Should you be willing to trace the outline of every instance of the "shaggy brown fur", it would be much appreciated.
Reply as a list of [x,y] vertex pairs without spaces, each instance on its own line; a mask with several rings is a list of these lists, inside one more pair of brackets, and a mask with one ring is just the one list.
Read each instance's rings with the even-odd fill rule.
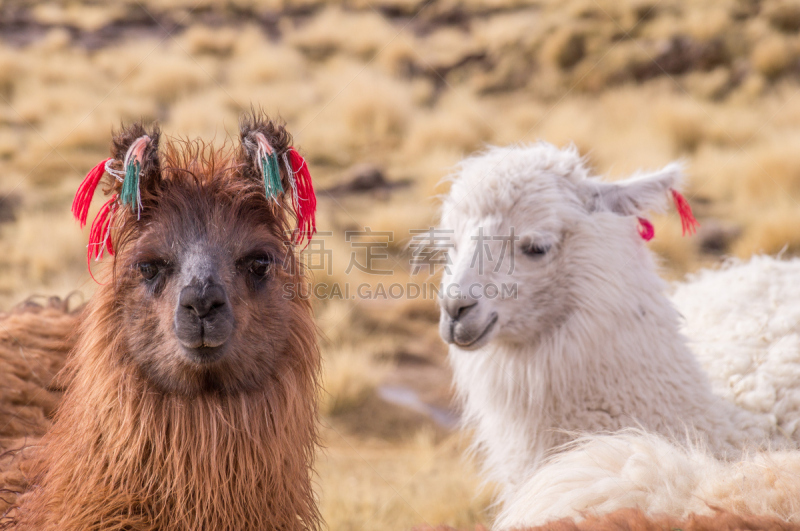
[[[114,223],[119,229],[114,236],[115,258],[109,278],[89,304],[79,332],[79,340],[65,370],[70,374],[70,382],[52,428],[43,438],[32,473],[32,488],[9,514],[7,525],[15,529],[70,530],[289,530],[319,528],[319,517],[312,491],[311,478],[316,436],[316,398],[320,362],[309,302],[301,297],[285,297],[284,285],[304,286],[295,251],[286,243],[291,217],[266,199],[263,184],[242,149],[216,151],[195,142],[172,141],[159,161],[155,141],[148,146],[141,184],[143,208],[140,221],[128,209],[120,210]],[[174,317],[183,273],[197,258],[213,261],[226,288],[235,326],[220,358],[210,363],[193,360],[176,338]],[[144,131],[137,126],[118,135],[113,144],[113,154],[119,161],[130,143]],[[257,115],[245,121],[248,126],[275,130],[275,126]],[[280,127],[281,134],[269,137],[274,147],[282,150],[291,139]],[[269,258],[268,273],[255,275],[250,263]],[[159,270],[152,280],[142,273],[142,263]]]
[[44,306],[30,300],[7,314],[0,315],[0,514],[4,513],[16,499],[18,493],[25,489],[26,483],[21,467],[25,462],[23,449],[40,438],[51,425],[53,414],[61,397],[61,386],[55,382],[54,376],[63,366],[67,353],[74,345],[74,333],[80,314],[80,310],[70,310],[68,302],[52,297]]
[[[514,531],[800,531],[800,526],[776,518],[751,515],[738,515],[719,510],[715,515],[690,515],[684,519],[661,517],[649,517],[639,509],[623,509],[605,515],[589,517],[578,522],[572,519],[557,520],[538,527],[522,529]],[[414,531],[456,531],[452,528],[441,526],[439,527],[418,527]],[[481,526],[475,531],[486,531]]]

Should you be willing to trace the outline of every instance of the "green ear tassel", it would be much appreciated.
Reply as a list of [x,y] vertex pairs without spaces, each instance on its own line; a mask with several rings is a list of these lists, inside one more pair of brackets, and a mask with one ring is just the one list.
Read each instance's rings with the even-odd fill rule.
[[123,205],[134,205],[138,206],[139,179],[141,167],[139,161],[135,161],[128,164],[125,170],[125,174],[120,195],[120,200]]
[[284,191],[282,185],[279,166],[278,164],[277,155],[273,152],[272,154],[261,158],[262,172],[264,176],[264,181],[267,198],[271,198],[277,200],[279,194]]
[[274,183],[275,188],[280,194],[284,191],[283,189],[277,154],[273,152],[273,153],[270,157],[270,165],[271,173]]

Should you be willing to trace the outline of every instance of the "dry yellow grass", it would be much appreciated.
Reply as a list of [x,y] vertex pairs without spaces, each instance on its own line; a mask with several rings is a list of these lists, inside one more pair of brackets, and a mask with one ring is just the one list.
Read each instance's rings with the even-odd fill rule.
[[755,69],[762,74],[770,78],[779,76],[790,64],[793,58],[792,48],[785,38],[775,36],[771,36],[756,45],[752,53],[751,60]]
[[464,437],[454,434],[439,443],[429,432],[422,431],[410,440],[399,444],[390,444],[355,439],[329,427],[323,437],[332,446],[320,456],[319,462],[321,510],[330,528],[348,531],[359,531],[365,529],[408,529],[424,523],[433,524],[443,523],[459,528],[471,528],[477,523],[488,523],[486,508],[491,498],[491,491],[480,486],[472,466],[464,457]]
[[[381,354],[386,355],[386,346],[372,344],[363,341],[356,344],[328,345],[325,349],[326,354],[323,367],[323,388],[321,402],[321,412],[328,416],[334,416],[355,408],[374,396],[377,387],[389,369],[386,358],[381,359]],[[335,323],[342,325],[342,319],[334,318]]]
[[[13,32],[0,37],[0,197],[12,192],[21,198],[16,221],[0,224],[0,306],[7,307],[34,293],[66,293],[77,288],[89,296],[94,288],[84,266],[85,238],[68,216],[70,197],[86,171],[106,154],[111,129],[122,121],[158,119],[169,134],[222,141],[236,130],[237,113],[254,103],[286,120],[298,146],[309,159],[320,196],[319,228],[333,233],[324,238],[332,268],[312,271],[317,282],[350,286],[435,281],[409,272],[409,229],[425,229],[435,222],[436,196],[447,189],[441,182],[460,158],[486,145],[543,139],[559,145],[575,143],[598,173],[614,179],[682,157],[688,170],[686,191],[704,227],[695,239],[683,239],[674,213],[654,218],[656,237],[651,246],[661,259],[666,277],[677,278],[727,254],[745,257],[757,252],[800,252],[800,100],[798,96],[800,9],[792,2],[765,0],[760,11],[751,2],[704,1],[520,0],[354,0],[345,4],[331,0],[183,0],[128,2],[55,0],[15,6],[39,26],[27,39]],[[407,529],[416,524],[441,522],[466,529],[486,520],[490,491],[479,491],[474,466],[463,457],[464,441],[418,414],[385,404],[376,396],[385,381],[404,382],[444,403],[448,392],[441,346],[437,339],[435,301],[337,300],[317,303],[325,359],[324,450],[320,457],[319,491],[329,529]],[[395,233],[378,268],[391,267],[395,274],[383,277],[348,268],[353,250],[343,233],[364,228]],[[409,187],[329,197],[324,190],[344,182],[352,166],[362,163],[376,165],[389,180],[410,180]],[[437,371],[430,383],[419,375]]]
[[313,60],[320,60],[335,54],[351,55],[362,60],[368,60],[389,43],[387,36],[392,36],[397,32],[390,23],[374,11],[364,11],[353,13],[347,13],[338,8],[328,7],[315,16],[311,22],[288,33],[286,41]]

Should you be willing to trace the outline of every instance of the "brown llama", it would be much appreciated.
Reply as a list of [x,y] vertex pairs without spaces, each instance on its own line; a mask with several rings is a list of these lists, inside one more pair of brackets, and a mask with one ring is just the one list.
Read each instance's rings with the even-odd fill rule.
[[[66,389],[52,426],[35,449],[28,477],[29,489],[6,514],[4,527],[22,530],[279,530],[320,529],[321,522],[312,491],[312,465],[317,442],[316,417],[320,361],[310,303],[298,290],[285,290],[285,285],[304,286],[296,244],[313,233],[313,192],[303,160],[291,147],[291,137],[282,127],[255,113],[242,119],[240,146],[213,149],[199,142],[169,140],[159,153],[159,130],[136,124],[124,129],[112,139],[112,158],[91,171],[73,205],[76,215],[84,221],[93,190],[104,173],[111,198],[92,225],[89,256],[113,252],[114,259],[101,286],[83,312],[76,344],[64,367]],[[293,242],[286,239],[296,218]]]

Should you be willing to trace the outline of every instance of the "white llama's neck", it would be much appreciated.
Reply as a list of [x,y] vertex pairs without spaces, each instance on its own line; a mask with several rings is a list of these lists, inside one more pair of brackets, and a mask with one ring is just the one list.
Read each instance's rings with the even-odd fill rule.
[[696,437],[718,455],[731,455],[750,441],[762,441],[768,428],[762,420],[713,395],[706,376],[678,331],[678,315],[662,292],[665,285],[655,272],[649,253],[638,241],[620,238],[610,245],[596,246],[570,279],[575,288],[574,311],[566,322],[527,344],[492,343],[476,352],[465,352],[451,346],[450,353],[457,390],[464,402],[465,423],[475,431],[476,446],[484,458],[488,479],[510,488],[529,475],[553,447],[571,440],[579,432],[602,432],[637,426],[685,441],[687,436]]

